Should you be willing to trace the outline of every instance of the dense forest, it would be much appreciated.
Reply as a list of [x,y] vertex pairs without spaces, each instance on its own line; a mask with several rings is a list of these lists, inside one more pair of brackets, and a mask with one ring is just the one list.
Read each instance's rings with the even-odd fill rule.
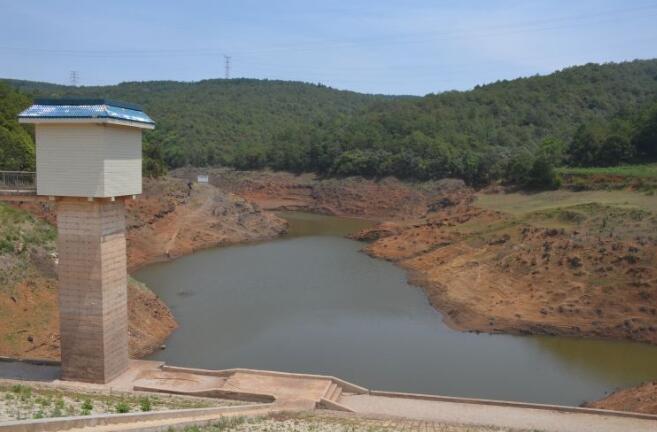
[[35,167],[35,148],[33,138],[26,128],[20,125],[17,120],[17,114],[31,103],[31,99],[25,95],[0,82],[0,169],[4,170],[19,171],[32,171]]
[[216,79],[190,83],[166,81],[132,82],[109,86],[74,87],[26,81],[6,80],[11,86],[32,97],[102,97],[126,101],[142,105],[147,112],[157,123],[156,129],[145,134],[145,141],[161,148],[167,166],[173,168],[190,164],[196,166],[245,164],[256,155],[269,149],[286,131],[305,124],[323,125],[333,119],[349,116],[376,100],[385,100],[386,96],[376,96],[336,90],[320,85],[293,82],[246,79]]
[[[450,176],[462,178],[473,184],[484,184],[495,179],[504,179],[530,187],[547,187],[556,185],[552,167],[565,164],[581,166],[610,165],[657,158],[657,59],[621,63],[593,64],[568,68],[550,75],[500,81],[462,92],[454,91],[420,97],[389,97],[334,90],[325,86],[292,82],[249,80],[209,80],[192,83],[166,82],[137,82],[101,87],[73,87],[23,81],[7,80],[10,85],[24,94],[43,97],[78,96],[108,97],[140,103],[158,123],[156,130],[145,135],[145,169],[151,173],[188,164],[197,166],[224,165],[245,169],[270,168],[297,172],[310,171],[326,175],[396,176],[401,178],[428,179]],[[24,96],[12,91],[13,107],[25,102]],[[0,108],[0,114],[12,111]]]

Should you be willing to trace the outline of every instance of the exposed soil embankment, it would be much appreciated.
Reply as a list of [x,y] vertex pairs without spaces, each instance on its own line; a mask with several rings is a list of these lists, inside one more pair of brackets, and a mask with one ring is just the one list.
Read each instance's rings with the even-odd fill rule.
[[657,382],[648,382],[635,387],[619,390],[600,400],[584,404],[586,407],[624,411],[638,412],[652,414],[657,414]]
[[[210,185],[189,185],[181,179],[165,178],[157,180],[144,179],[144,194],[136,200],[128,202],[128,263],[131,270],[152,262],[174,258],[207,247],[273,238],[286,230],[286,223],[271,213],[263,212],[255,205],[236,195],[223,192]],[[27,358],[55,359],[59,358],[59,331],[57,302],[55,228],[56,219],[53,207],[44,203],[16,205],[26,213],[3,205],[0,214],[7,230],[0,230],[0,240],[10,239],[0,250],[0,275],[3,293],[0,297],[0,355]],[[159,347],[177,326],[175,319],[167,306],[146,286],[131,279],[128,289],[130,352],[133,357],[140,357],[148,354]]]
[[[56,279],[37,278],[18,284],[11,289],[11,294],[0,296],[0,342],[0,355],[16,358],[51,359],[59,359],[59,317]],[[142,357],[152,352],[160,346],[177,326],[175,319],[168,308],[152,291],[134,281],[130,281],[128,286],[129,318],[129,349],[131,357]]]
[[295,175],[291,173],[263,171],[254,172],[225,169],[215,169],[209,170],[188,168],[174,171],[173,176],[194,181],[198,174],[209,174],[209,181],[223,191],[229,191],[241,196],[265,209],[272,210],[299,210],[339,216],[359,217],[377,220],[414,221],[422,218],[429,206],[449,192],[459,194],[464,186],[461,180],[444,180],[412,185],[393,178],[387,178],[376,181],[356,177],[341,179],[321,179],[312,174]]
[[450,326],[462,330],[505,333],[586,336],[657,343],[657,310],[655,303],[657,296],[657,242],[653,236],[657,227],[656,215],[640,210],[617,209],[594,204],[531,213],[517,217],[477,207],[475,202],[469,199],[427,215],[423,223],[405,227],[367,246],[364,250],[373,256],[393,261],[409,270],[411,280],[424,288],[432,304],[444,314],[445,320]]
[[158,180],[145,180],[143,194],[136,200],[128,202],[128,262],[131,270],[152,262],[175,258],[204,248],[271,239],[286,231],[286,222],[271,213],[262,211],[257,204],[251,203],[241,197],[210,185],[190,184],[180,179],[166,178]]

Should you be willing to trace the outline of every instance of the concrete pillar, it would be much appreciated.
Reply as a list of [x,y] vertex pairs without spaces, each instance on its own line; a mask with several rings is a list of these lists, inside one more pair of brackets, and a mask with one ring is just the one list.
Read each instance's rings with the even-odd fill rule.
[[92,201],[65,198],[57,202],[58,254],[62,379],[106,384],[128,368],[128,331],[125,208],[123,201],[96,200]]

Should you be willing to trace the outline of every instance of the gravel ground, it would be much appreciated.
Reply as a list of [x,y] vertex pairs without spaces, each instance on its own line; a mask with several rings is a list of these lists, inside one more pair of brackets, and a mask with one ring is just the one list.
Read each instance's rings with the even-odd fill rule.
[[247,403],[237,401],[196,399],[164,395],[133,395],[81,392],[41,387],[35,387],[18,384],[11,385],[5,384],[0,384],[0,423],[4,421],[99,414],[150,411],[157,411],[171,409],[198,408],[238,404],[243,405]]
[[228,418],[212,426],[200,428],[196,427],[188,428],[185,432],[282,432],[373,432],[404,431],[439,432],[509,432],[513,430],[493,427],[481,427],[441,424],[423,421],[399,419],[377,419],[352,416],[346,416],[338,414],[320,414],[308,413],[297,415],[291,414],[252,418]]

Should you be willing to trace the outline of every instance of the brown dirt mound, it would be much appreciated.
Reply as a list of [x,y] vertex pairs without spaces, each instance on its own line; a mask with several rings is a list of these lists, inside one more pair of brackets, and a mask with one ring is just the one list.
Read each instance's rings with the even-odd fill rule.
[[657,414],[657,382],[648,382],[632,388],[619,390],[598,401],[586,403],[584,406],[594,408],[636,412],[652,414]]

